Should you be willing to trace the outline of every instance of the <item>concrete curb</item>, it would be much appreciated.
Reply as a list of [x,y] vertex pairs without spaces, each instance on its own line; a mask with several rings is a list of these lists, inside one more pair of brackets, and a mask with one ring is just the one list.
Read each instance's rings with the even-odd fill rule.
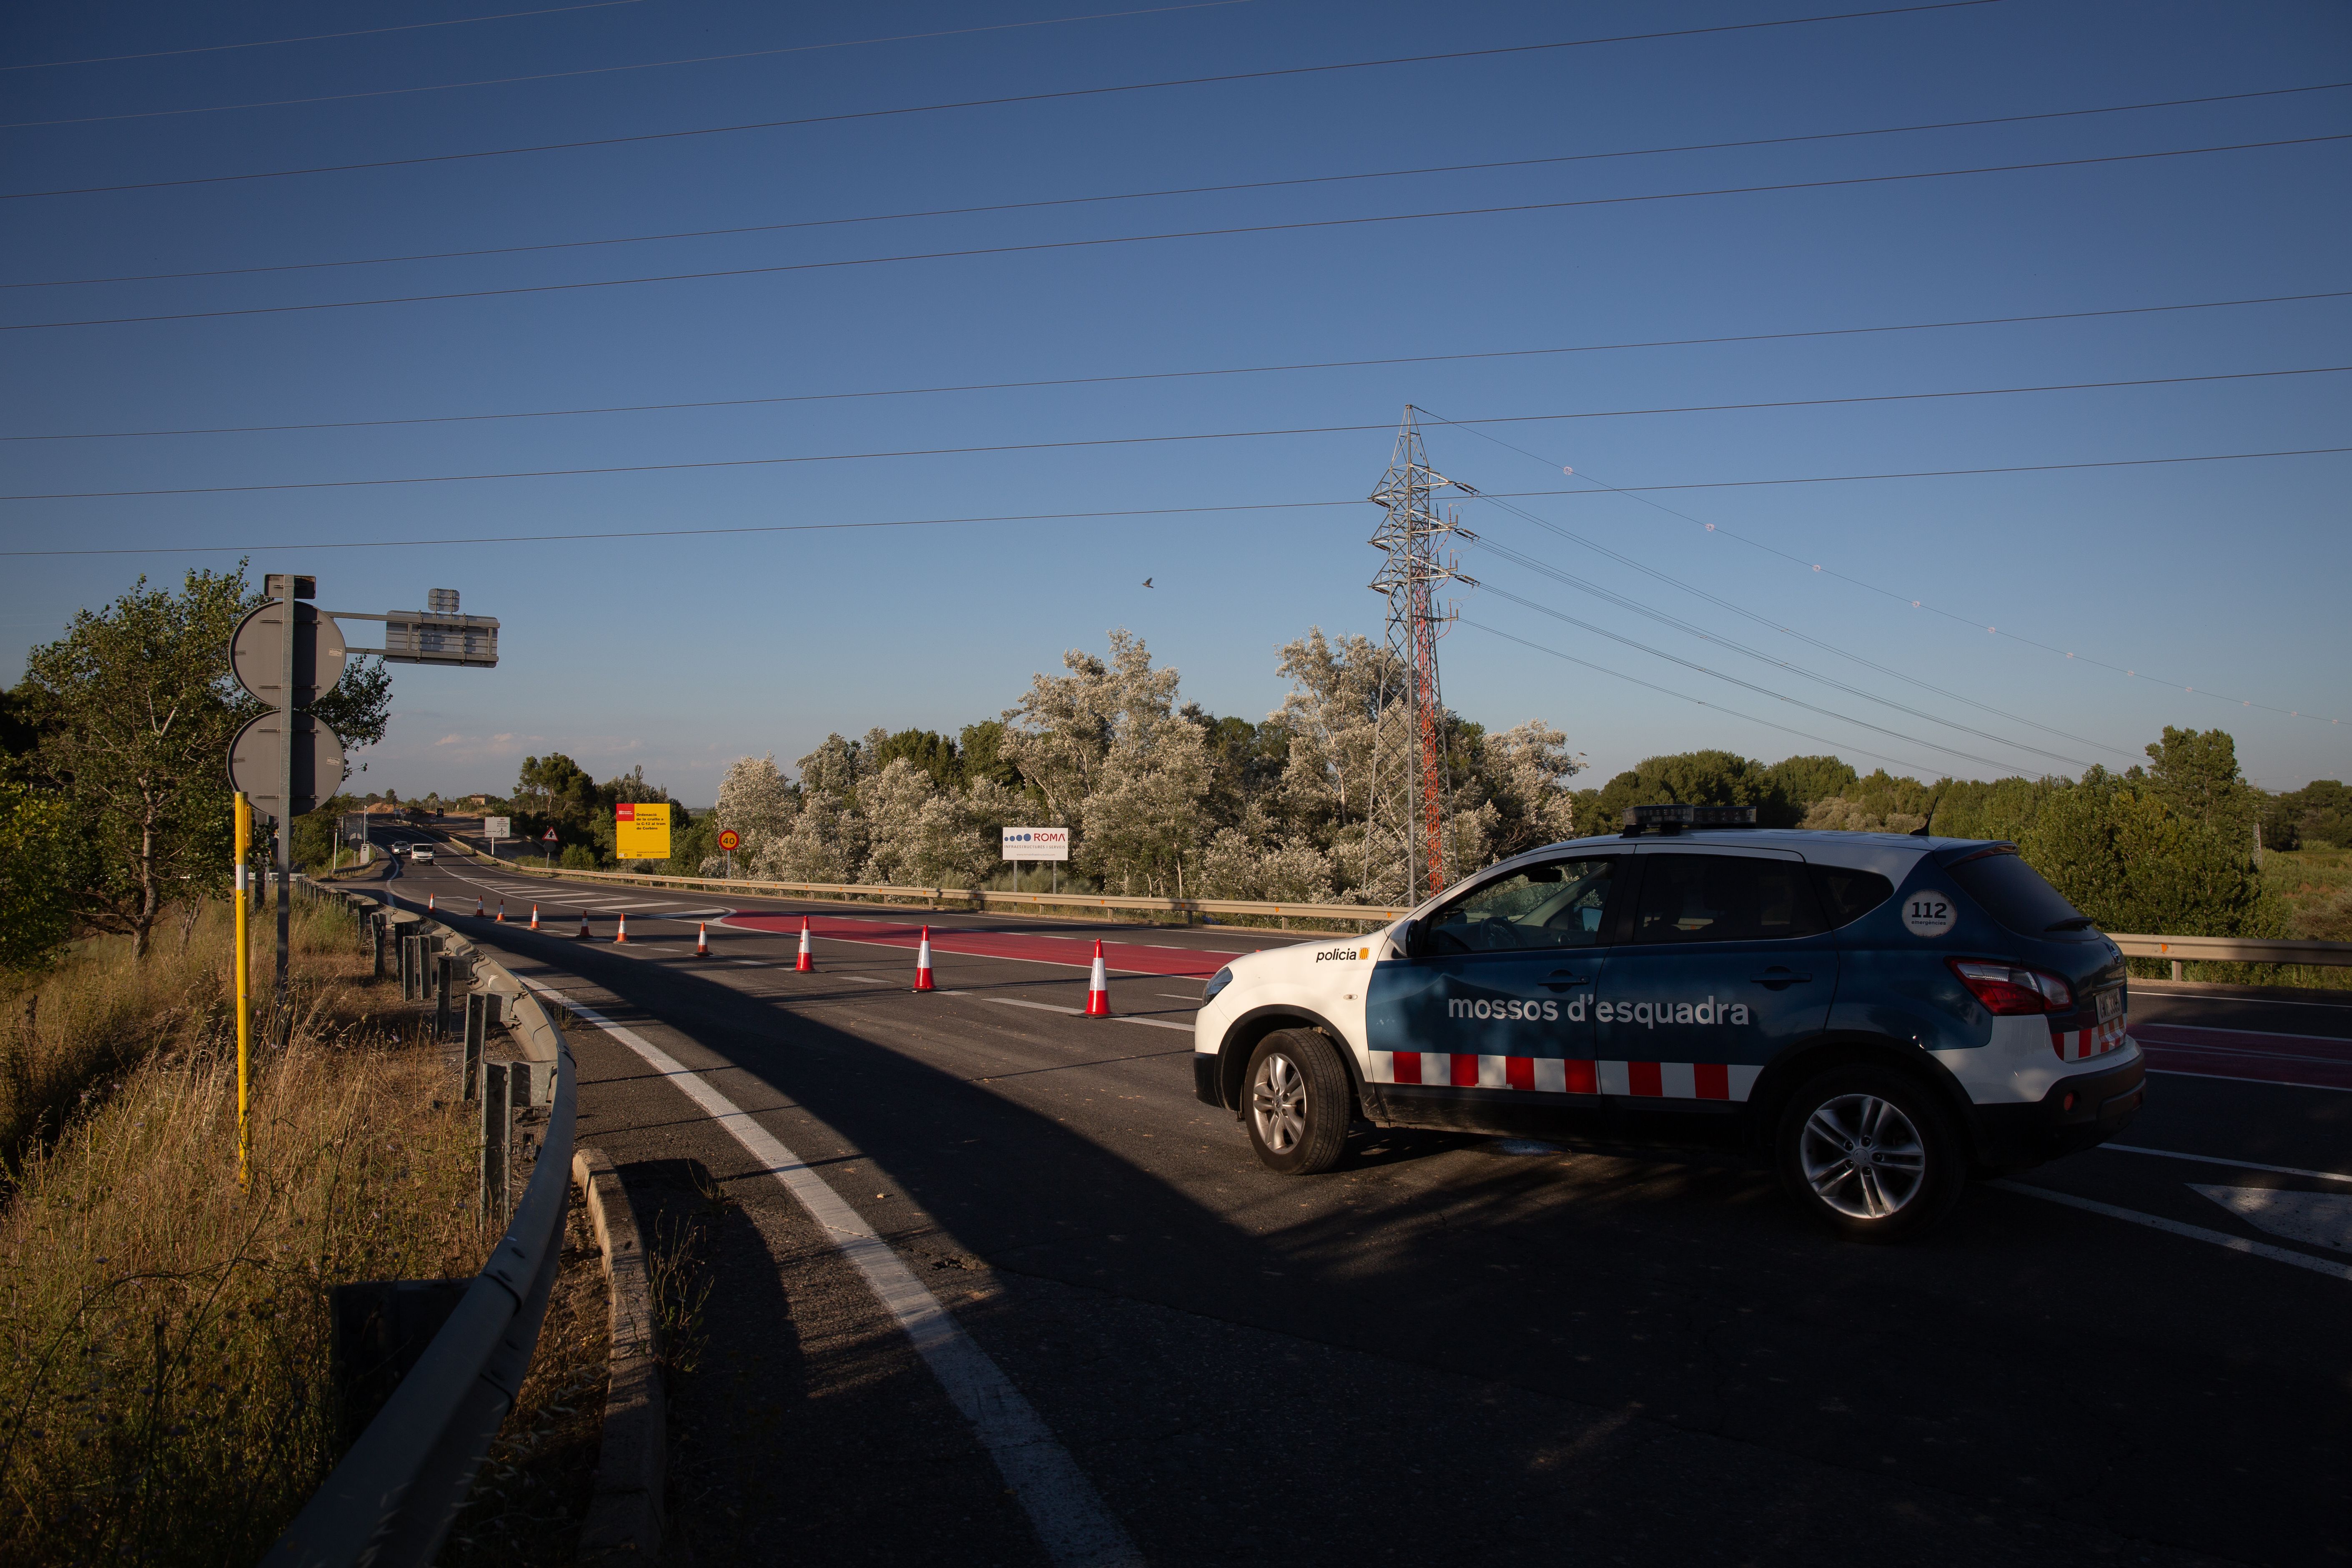
[[663,1504],[666,1478],[666,1405],[660,1372],[655,1358],[655,1319],[646,1257],[634,1209],[611,1160],[602,1150],[583,1146],[574,1154],[572,1174],[585,1194],[591,1221],[599,1243],[607,1282],[611,1332],[603,1436],[595,1492],[584,1520],[577,1551],[581,1563],[633,1558],[650,1563],[660,1556],[665,1524]]

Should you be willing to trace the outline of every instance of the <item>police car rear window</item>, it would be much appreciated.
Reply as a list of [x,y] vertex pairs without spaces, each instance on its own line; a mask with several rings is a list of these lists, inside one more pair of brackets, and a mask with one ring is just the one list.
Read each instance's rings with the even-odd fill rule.
[[2064,937],[2086,930],[2091,922],[2010,847],[1977,853],[1948,866],[1947,870],[1967,894],[2004,927],[2019,934],[2038,937]]
[[1645,943],[1770,940],[1812,935],[1823,929],[1803,863],[1747,857],[1668,854],[1645,857],[1634,940]]
[[1862,917],[1891,897],[1895,889],[1890,879],[1874,872],[1841,867],[1814,866],[1813,876],[1823,908],[1832,927],[1842,927]]

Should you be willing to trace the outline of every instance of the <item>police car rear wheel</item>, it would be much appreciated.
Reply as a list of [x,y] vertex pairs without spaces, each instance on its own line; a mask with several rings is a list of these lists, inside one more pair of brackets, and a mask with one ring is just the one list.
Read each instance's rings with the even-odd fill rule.
[[1344,1145],[1349,1112],[1349,1093],[1345,1071],[1328,1042],[1319,1035],[1305,1030],[1281,1030],[1266,1037],[1253,1052],[1245,1072],[1244,1118],[1261,1163],[1280,1173],[1307,1174],[1326,1171],[1337,1163]]
[[1792,1096],[1782,1114],[1778,1139],[1780,1174],[1793,1198],[1817,1219],[1848,1239],[1883,1243],[1906,1238],[1941,1219],[1959,1194],[1962,1173],[1958,1141],[1927,1091],[1896,1072],[1860,1066],[1835,1070],[1809,1081]]

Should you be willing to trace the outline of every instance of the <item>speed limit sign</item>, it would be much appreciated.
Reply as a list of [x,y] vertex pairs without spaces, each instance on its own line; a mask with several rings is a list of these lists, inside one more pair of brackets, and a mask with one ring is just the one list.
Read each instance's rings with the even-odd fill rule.
[[725,829],[719,834],[717,839],[718,847],[723,851],[731,852],[740,847],[740,840],[739,833],[732,829]]

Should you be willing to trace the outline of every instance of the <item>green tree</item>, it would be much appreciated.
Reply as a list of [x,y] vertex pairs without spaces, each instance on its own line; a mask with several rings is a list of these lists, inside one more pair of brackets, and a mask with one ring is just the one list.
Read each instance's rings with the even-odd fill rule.
[[1005,724],[1000,720],[989,720],[963,727],[959,737],[963,778],[969,784],[986,780],[1008,789],[1020,789],[1024,779],[1005,747]]
[[1850,795],[1859,777],[1854,768],[1833,755],[1791,756],[1766,767],[1764,772],[1788,805],[1801,813],[1819,801]]
[[2146,780],[2115,775],[2095,766],[2077,784],[2053,792],[2017,842],[2023,857],[2103,931],[2223,936],[2269,936],[2282,933],[2284,921],[2274,900],[2264,898],[2248,845],[2233,842],[2231,831],[2172,808]]
[[2220,729],[2200,731],[2167,726],[2160,740],[2145,748],[2151,761],[2145,773],[2148,790],[2176,813],[2200,822],[2232,842],[2252,846],[2252,826],[2260,805],[2260,794],[2243,780],[2235,753],[2233,737]]
[[892,733],[871,749],[869,760],[872,770],[878,773],[893,761],[904,758],[929,775],[937,789],[957,790],[962,784],[962,760],[954,741],[935,731],[909,729]]
[[1760,826],[1792,826],[1801,814],[1793,808],[1782,784],[1769,769],[1737,753],[1717,750],[1702,751],[1647,758],[1596,791],[1578,792],[1576,819],[1582,832],[1612,832],[1622,821],[1626,808],[1636,805],[1675,804],[1756,806]]
[[190,571],[179,594],[149,588],[144,578],[104,612],[79,611],[62,639],[32,651],[26,678],[45,730],[36,766],[68,803],[89,847],[71,895],[78,918],[100,930],[129,933],[141,957],[169,899],[218,889],[227,879],[231,833],[229,793],[224,779],[226,752],[239,721],[258,707],[235,689],[226,661],[230,635],[251,602],[241,566],[233,574]]
[[40,968],[70,936],[75,914],[74,889],[86,879],[86,841],[75,829],[72,808],[65,798],[0,781],[0,970],[24,971]]

